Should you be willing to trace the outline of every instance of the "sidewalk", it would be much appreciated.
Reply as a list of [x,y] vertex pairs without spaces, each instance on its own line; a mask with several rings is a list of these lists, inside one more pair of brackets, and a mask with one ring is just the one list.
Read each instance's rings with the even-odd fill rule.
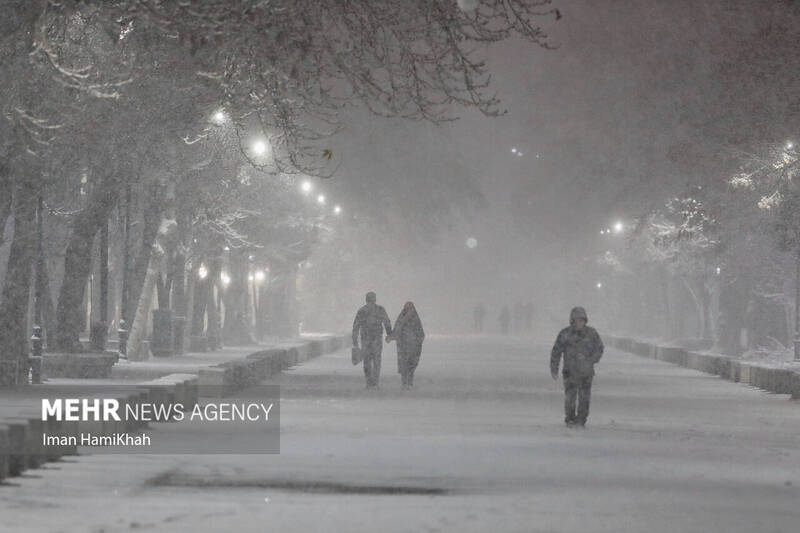
[[101,435],[112,435],[122,432],[141,431],[146,424],[133,424],[127,421],[73,422],[42,419],[40,398],[47,396],[77,398],[105,397],[117,399],[121,405],[159,405],[178,403],[191,407],[197,404],[201,396],[219,397],[233,394],[253,385],[270,376],[315,357],[349,347],[349,335],[305,335],[300,338],[244,347],[226,348],[213,352],[193,353],[161,359],[152,358],[141,362],[119,362],[113,367],[111,379],[82,379],[60,378],[48,379],[45,383],[16,389],[0,389],[0,482],[6,477],[19,475],[26,469],[39,467],[43,462],[56,460],[62,455],[77,454],[77,448],[59,451],[43,446],[44,435],[75,436],[86,430]]

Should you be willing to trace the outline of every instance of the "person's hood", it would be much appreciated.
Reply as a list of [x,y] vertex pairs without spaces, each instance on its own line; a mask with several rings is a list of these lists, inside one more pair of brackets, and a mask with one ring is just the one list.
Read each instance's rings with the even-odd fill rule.
[[571,310],[569,321],[572,325],[576,319],[582,319],[588,323],[588,317],[586,312],[583,307],[575,307]]

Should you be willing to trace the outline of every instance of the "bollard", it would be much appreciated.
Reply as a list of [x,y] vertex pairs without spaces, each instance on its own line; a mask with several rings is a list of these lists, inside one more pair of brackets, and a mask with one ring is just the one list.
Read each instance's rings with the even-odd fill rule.
[[118,351],[120,358],[127,359],[127,348],[128,334],[127,325],[125,320],[120,320],[118,332]]
[[33,325],[33,334],[31,338],[32,350],[32,356],[29,360],[31,372],[31,378],[30,380],[32,384],[42,384],[42,365],[43,343],[42,327],[38,325]]

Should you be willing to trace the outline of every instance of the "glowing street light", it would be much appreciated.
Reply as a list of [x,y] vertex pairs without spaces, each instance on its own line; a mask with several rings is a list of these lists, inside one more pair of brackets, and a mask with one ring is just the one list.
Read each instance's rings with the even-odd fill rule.
[[469,237],[466,242],[466,246],[471,249],[472,249],[476,248],[477,244],[477,240],[473,237]]
[[786,149],[789,150],[793,149],[794,145],[793,142],[789,141],[786,144]]
[[225,112],[220,109],[215,112],[212,116],[212,122],[217,125],[222,125],[226,123],[228,118]]
[[255,141],[254,141],[252,145],[252,149],[253,153],[257,156],[262,156],[266,154],[268,149],[268,146],[265,140],[260,139]]
[[220,275],[220,279],[223,285],[223,286],[227,287],[230,284],[231,280],[230,276],[225,272],[221,272]]
[[617,221],[614,225],[614,232],[616,233],[620,233],[623,231],[624,227],[623,223],[621,221]]
[[510,152],[515,154],[519,151],[518,150],[516,147],[512,147]]
[[597,288],[600,289],[601,289],[603,285],[602,286],[602,282],[597,282],[596,285]]
[[198,276],[201,280],[205,279],[208,275],[208,271],[206,267],[205,266],[201,264],[201,266],[199,267],[197,272]]
[[323,194],[319,194],[317,198],[317,202],[321,205],[324,205],[326,202],[326,198]]
[[266,276],[265,272],[262,270],[257,270],[254,275],[255,281],[258,282],[262,282],[265,280]]
[[341,214],[342,210],[341,206],[337,205],[335,206],[334,207],[334,214],[338,215]]
[[301,190],[304,194],[308,194],[312,191],[313,187],[312,183],[307,180],[302,182],[301,186]]

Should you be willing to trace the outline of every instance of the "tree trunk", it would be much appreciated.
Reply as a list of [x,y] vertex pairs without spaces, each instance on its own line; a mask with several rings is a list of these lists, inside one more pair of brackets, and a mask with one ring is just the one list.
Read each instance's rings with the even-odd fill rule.
[[162,187],[154,185],[146,196],[144,204],[142,238],[141,246],[134,262],[133,268],[129,272],[129,288],[127,305],[123,312],[129,323],[137,309],[139,300],[149,265],[152,247],[155,242],[164,209],[163,195],[161,193]]
[[14,185],[13,193],[14,235],[9,252],[8,265],[0,305],[0,386],[4,386],[27,383],[28,332],[27,327],[28,307],[33,267],[37,242],[35,221],[37,202],[37,193],[30,180],[21,179]]
[[66,249],[64,263],[64,274],[58,301],[56,316],[57,325],[56,329],[55,344],[57,350],[68,352],[82,351],[79,339],[81,329],[82,315],[80,311],[91,267],[92,249],[94,238],[103,223],[105,225],[117,200],[110,183],[106,183],[93,189],[86,207],[74,218],[72,234]]
[[151,254],[150,262],[147,269],[133,321],[130,331],[127,348],[127,355],[130,360],[143,360],[147,359],[149,354],[145,353],[141,353],[141,345],[145,332],[149,313],[152,306],[153,295],[157,277],[159,276],[159,266],[161,259],[153,247]]
[[4,228],[8,218],[12,212],[12,207],[13,189],[9,171],[7,166],[0,162],[0,246],[2,246],[4,239]]
[[128,343],[128,355],[133,361],[138,358],[146,359],[148,354],[140,354],[141,342],[145,333],[148,316],[151,308],[154,289],[160,276],[164,261],[168,238],[171,228],[166,219],[162,219],[157,233],[156,241],[150,249],[150,256],[148,266],[130,332]]

